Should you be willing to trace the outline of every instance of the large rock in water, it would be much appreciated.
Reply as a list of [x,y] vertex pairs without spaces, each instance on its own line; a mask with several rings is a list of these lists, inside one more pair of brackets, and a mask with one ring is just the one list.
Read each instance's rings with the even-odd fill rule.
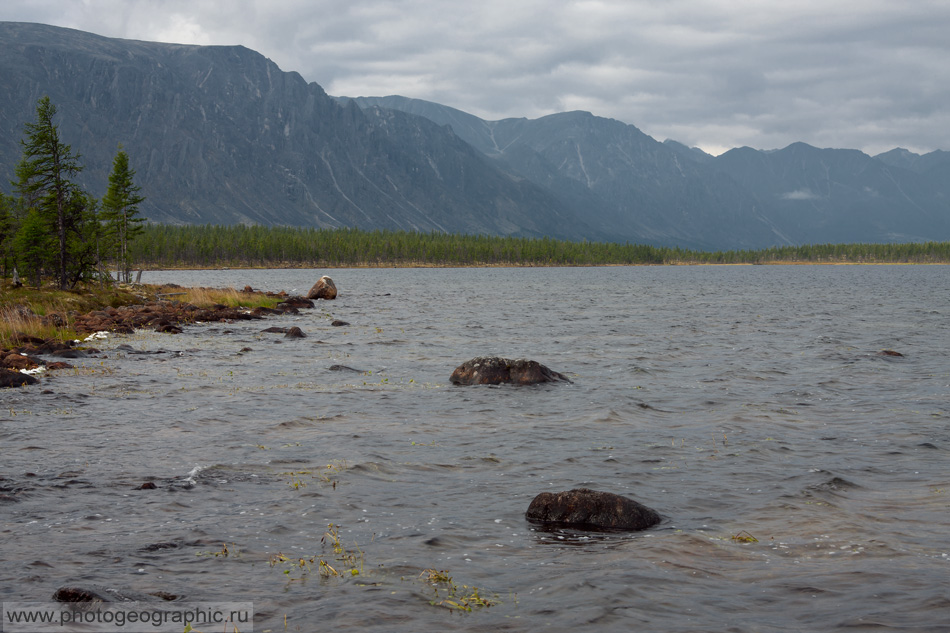
[[15,387],[35,384],[39,381],[32,376],[16,371],[5,368],[0,368],[0,388]]
[[512,360],[498,357],[478,357],[465,362],[456,368],[449,379],[453,384],[462,385],[487,384],[510,384],[529,385],[548,382],[571,382],[567,377],[533,360],[521,359]]
[[334,300],[337,295],[337,289],[332,279],[328,276],[321,276],[310,290],[307,296],[308,299],[317,299]]
[[631,499],[619,495],[582,488],[556,493],[544,492],[534,498],[525,514],[526,519],[532,522],[584,529],[629,530],[642,530],[657,524],[661,519],[657,512]]

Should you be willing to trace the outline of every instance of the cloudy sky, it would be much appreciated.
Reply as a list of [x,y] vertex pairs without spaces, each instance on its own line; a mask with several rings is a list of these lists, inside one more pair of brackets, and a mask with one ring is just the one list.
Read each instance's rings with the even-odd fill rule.
[[404,95],[449,105],[487,119],[538,116],[577,109],[631,123],[658,140],[672,138],[714,153],[745,145],[761,149],[780,148],[798,140],[820,147],[857,148],[872,154],[900,146],[919,153],[950,148],[950,7],[948,0],[472,0],[36,0],[2,0],[0,20],[37,22],[74,28],[112,37],[207,45],[246,45],[338,96]]

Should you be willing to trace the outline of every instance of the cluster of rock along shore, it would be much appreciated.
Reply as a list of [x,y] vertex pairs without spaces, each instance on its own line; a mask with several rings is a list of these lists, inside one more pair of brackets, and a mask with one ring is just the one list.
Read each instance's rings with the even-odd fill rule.
[[[300,308],[315,307],[311,299],[281,294],[282,300],[275,309],[260,307],[250,310],[219,305],[205,308],[169,299],[158,300],[143,304],[118,307],[108,307],[83,314],[67,314],[79,335],[88,335],[100,332],[131,333],[138,329],[151,329],[167,333],[181,333],[183,325],[202,322],[230,322],[242,320],[262,319],[266,316],[297,312]],[[48,361],[41,357],[52,357],[58,359],[72,359],[85,358],[100,353],[96,348],[79,346],[79,342],[42,339],[22,333],[16,333],[11,337],[17,344],[10,349],[0,351],[0,368],[9,371],[0,371],[0,386],[16,386],[36,383],[35,377],[22,372],[43,368],[50,370],[72,368],[65,360]],[[54,313],[42,318],[45,323],[59,327],[65,324],[64,314]]]
[[[324,275],[314,285],[306,297],[288,295],[286,292],[265,294],[282,299],[275,308],[258,307],[251,310],[220,305],[205,308],[167,298],[177,294],[167,292],[158,294],[159,299],[143,304],[118,307],[107,307],[84,314],[74,313],[67,314],[53,313],[42,318],[44,324],[62,328],[69,318],[76,332],[81,335],[90,335],[100,332],[131,333],[138,329],[153,329],[159,332],[176,334],[182,332],[182,326],[191,323],[224,322],[259,319],[269,316],[298,312],[300,308],[314,308],[313,299],[335,300],[337,292],[334,282]],[[24,333],[14,333],[12,339],[17,343],[12,348],[0,351],[0,388],[34,384],[39,381],[30,373],[40,370],[70,369],[74,366],[63,360],[47,361],[44,356],[60,359],[86,358],[98,354],[99,350],[92,347],[78,347],[79,341],[62,341],[38,338]],[[257,292],[247,285],[242,292],[251,293]],[[292,328],[291,337],[299,334],[299,328]],[[163,289],[174,289],[180,287],[170,283]]]

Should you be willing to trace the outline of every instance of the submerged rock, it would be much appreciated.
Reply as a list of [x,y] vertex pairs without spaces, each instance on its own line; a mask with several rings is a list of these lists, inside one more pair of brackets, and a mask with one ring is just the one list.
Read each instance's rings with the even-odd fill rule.
[[283,311],[286,311],[292,308],[314,308],[314,303],[310,299],[295,295],[287,297],[278,304],[277,308]]
[[94,584],[82,585],[62,586],[53,593],[53,600],[66,603],[105,602],[137,602],[142,601],[146,602],[156,600],[153,595],[127,589],[119,589]]
[[450,378],[451,383],[459,385],[490,384],[510,384],[529,385],[550,382],[571,382],[567,377],[533,360],[521,359],[512,360],[498,357],[478,357],[465,362],[454,370]]
[[347,371],[361,374],[366,372],[362,370],[343,365],[336,364],[331,366],[327,369],[330,371]]
[[657,524],[661,519],[657,512],[629,498],[610,493],[581,488],[557,493],[544,492],[538,495],[533,499],[525,515],[526,519],[531,522],[584,529],[631,530],[642,530]]
[[304,338],[307,336],[298,326],[293,326],[285,333],[285,338]]
[[308,292],[307,299],[315,299],[334,300],[337,295],[337,289],[332,279],[328,276],[323,275]]

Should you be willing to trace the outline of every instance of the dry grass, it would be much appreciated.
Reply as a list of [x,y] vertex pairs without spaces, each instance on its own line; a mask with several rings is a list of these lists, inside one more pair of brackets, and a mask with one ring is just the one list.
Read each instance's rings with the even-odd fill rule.
[[254,308],[259,307],[273,308],[280,302],[279,298],[256,292],[251,293],[239,292],[233,288],[226,288],[222,289],[198,287],[194,288],[188,288],[173,286],[162,286],[155,291],[157,296],[164,299],[174,300],[195,305],[199,307],[206,308],[216,305],[222,305],[233,308],[240,307]]
[[14,347],[20,344],[17,334],[22,334],[43,339],[55,339],[59,340],[76,339],[77,333],[67,324],[61,327],[44,322],[42,318],[21,306],[6,306],[0,308],[0,349]]

